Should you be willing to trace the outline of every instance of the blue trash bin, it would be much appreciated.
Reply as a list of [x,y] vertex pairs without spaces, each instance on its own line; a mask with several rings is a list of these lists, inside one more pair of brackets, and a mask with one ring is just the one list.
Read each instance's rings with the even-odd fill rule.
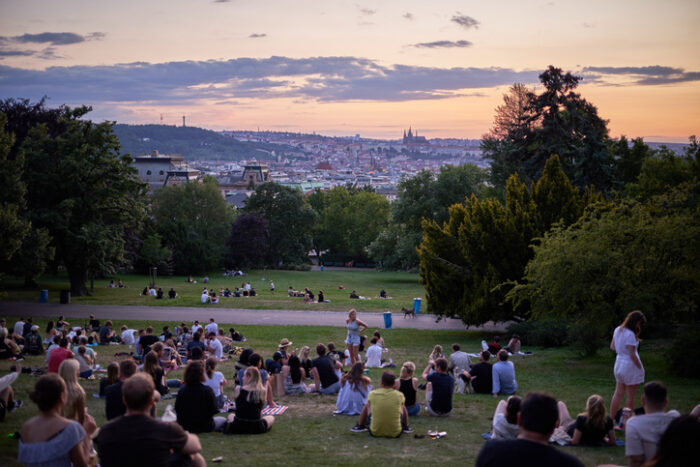
[[419,313],[420,308],[422,299],[420,298],[414,298],[414,313],[417,314]]
[[39,302],[42,303],[47,303],[48,301],[48,290],[41,290],[40,293]]
[[392,317],[391,312],[387,312],[384,312],[383,317],[384,315],[384,320],[385,328],[387,329],[391,329],[392,327]]

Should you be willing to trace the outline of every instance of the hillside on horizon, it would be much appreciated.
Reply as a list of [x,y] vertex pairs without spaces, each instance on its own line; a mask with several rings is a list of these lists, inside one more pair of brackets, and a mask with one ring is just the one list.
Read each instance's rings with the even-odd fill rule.
[[235,161],[256,159],[261,161],[269,160],[273,157],[272,150],[275,154],[300,153],[295,147],[256,142],[242,142],[214,131],[200,128],[151,124],[145,125],[115,124],[114,131],[121,143],[123,153],[128,153],[132,155],[150,154],[154,149],[164,154],[180,154],[189,160],[226,160]]

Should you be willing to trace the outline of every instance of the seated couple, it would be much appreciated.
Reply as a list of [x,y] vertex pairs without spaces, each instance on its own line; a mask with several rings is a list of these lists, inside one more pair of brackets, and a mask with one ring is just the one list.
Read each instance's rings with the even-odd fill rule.
[[369,431],[371,435],[379,437],[397,437],[404,433],[412,433],[413,431],[408,424],[408,415],[405,405],[405,398],[403,394],[395,389],[396,377],[390,369],[381,374],[381,388],[373,390],[369,393],[367,401],[362,410],[358,424],[353,427],[350,431],[357,433]]

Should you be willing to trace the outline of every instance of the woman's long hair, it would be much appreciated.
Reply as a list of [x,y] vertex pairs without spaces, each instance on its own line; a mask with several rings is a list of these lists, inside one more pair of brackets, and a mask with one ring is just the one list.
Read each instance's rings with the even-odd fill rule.
[[79,364],[76,359],[70,358],[63,361],[59,367],[59,375],[64,381],[66,385],[66,391],[67,395],[66,402],[63,409],[63,415],[67,418],[78,421],[82,424],[84,420],[84,410],[79,410],[79,407],[85,407],[86,399],[85,392],[78,382],[79,374]]
[[47,325],[45,333],[48,334],[50,333],[53,328],[54,330],[55,324],[53,320],[50,320]]
[[152,350],[146,354],[144,360],[143,371],[146,373],[151,375],[153,379],[156,386],[160,386],[161,381],[156,381],[158,371],[157,370],[161,368],[159,362],[158,358],[157,353]]
[[108,384],[112,384],[116,383],[119,379],[119,365],[115,362],[111,362],[107,367],[107,374],[106,378],[108,382]]
[[586,424],[591,427],[601,431],[605,430],[606,420],[606,408],[604,400],[600,395],[594,394],[587,398],[586,411],[580,415],[586,416],[587,418]]
[[310,348],[309,346],[303,346],[300,352],[300,361],[303,362],[309,360]]
[[346,377],[346,381],[357,391],[362,386],[365,390],[369,384],[368,378],[365,377],[363,373],[364,371],[364,364],[361,362],[356,362],[351,368]]
[[257,367],[250,366],[245,369],[245,374],[248,378],[247,383],[244,387],[248,392],[247,401],[253,403],[257,403],[265,400],[266,394],[266,389],[263,385],[261,376]]
[[288,360],[289,369],[289,373],[293,384],[298,384],[301,380],[302,375],[301,370],[301,363],[299,358],[295,355],[291,355]]
[[638,310],[636,310],[629,313],[625,319],[621,326],[629,329],[637,335],[637,340],[639,340],[639,334],[641,330],[641,325],[646,323],[646,319],[643,313]]
[[218,363],[218,360],[214,357],[210,357],[206,360],[205,367],[205,371],[208,379],[212,379]]
[[443,350],[440,344],[436,345],[435,346],[432,352],[429,357],[429,361],[434,361],[439,358],[442,357],[443,351]]

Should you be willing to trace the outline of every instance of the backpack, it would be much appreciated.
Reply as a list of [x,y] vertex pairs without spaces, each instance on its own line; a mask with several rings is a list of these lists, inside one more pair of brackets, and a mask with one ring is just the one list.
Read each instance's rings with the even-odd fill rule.
[[31,333],[26,337],[25,352],[29,354],[36,355],[42,353],[42,348],[41,341],[42,339],[40,335],[35,333]]

